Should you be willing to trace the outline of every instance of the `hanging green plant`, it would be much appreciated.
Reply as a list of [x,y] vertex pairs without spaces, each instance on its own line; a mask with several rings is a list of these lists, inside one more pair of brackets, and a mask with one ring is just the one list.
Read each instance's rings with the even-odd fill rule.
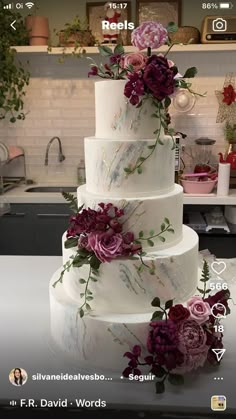
[[[28,34],[22,18],[20,14],[15,12],[10,9],[2,9],[6,2],[0,1],[0,119],[3,119],[9,116],[9,121],[13,123],[26,117],[23,111],[24,105],[24,97],[26,93],[25,89],[29,82],[29,73],[17,58],[16,51],[13,47],[16,46],[28,44]],[[18,28],[15,32],[10,26],[13,21],[15,21],[14,25]]]

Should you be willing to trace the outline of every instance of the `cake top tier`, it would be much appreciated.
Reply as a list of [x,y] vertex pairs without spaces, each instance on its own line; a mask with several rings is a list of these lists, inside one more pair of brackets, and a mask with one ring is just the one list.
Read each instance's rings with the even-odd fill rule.
[[[155,132],[160,126],[160,120],[152,116],[156,109],[152,103],[151,98],[146,100],[139,108],[130,104],[124,94],[125,85],[128,80],[106,80],[104,81],[99,81],[95,83],[95,100],[96,130],[95,137],[103,139],[128,139],[132,140],[143,139],[152,139],[156,138]],[[161,136],[164,134],[163,130],[161,127]]]

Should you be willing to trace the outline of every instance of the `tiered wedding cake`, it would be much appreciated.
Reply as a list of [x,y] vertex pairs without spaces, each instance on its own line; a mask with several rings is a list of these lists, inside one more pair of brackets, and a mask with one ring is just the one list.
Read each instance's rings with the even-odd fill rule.
[[[108,80],[95,83],[96,112],[96,136],[85,139],[86,184],[78,188],[78,205],[84,204],[85,208],[96,208],[99,203],[112,203],[117,207],[125,209],[124,226],[127,231],[133,231],[137,238],[141,229],[146,236],[151,229],[158,230],[164,219],[169,219],[174,230],[172,234],[165,233],[165,243],[155,238],[153,247],[143,246],[143,250],[147,253],[143,258],[146,265],[153,269],[140,271],[138,267],[140,263],[139,258],[117,258],[108,263],[102,263],[99,269],[99,280],[90,285],[94,298],[91,311],[82,318],[78,317],[78,308],[82,302],[81,294],[85,291],[80,279],[88,276],[88,265],[71,269],[64,274],[63,283],[58,283],[56,287],[52,286],[58,278],[59,272],[55,273],[50,284],[51,329],[54,340],[66,353],[71,355],[78,361],[89,361],[91,366],[104,367],[121,372],[126,364],[123,357],[124,352],[137,343],[145,346],[147,335],[147,328],[152,312],[151,301],[157,295],[163,302],[173,298],[175,303],[185,301],[194,294],[197,285],[198,265],[198,236],[192,229],[182,225],[183,197],[182,187],[174,183],[174,173],[175,155],[172,138],[161,133],[161,138],[164,144],[158,144],[152,155],[145,163],[142,174],[135,173],[130,175],[125,172],[124,168],[135,163],[140,155],[155,142],[154,132],[157,128],[157,118],[151,118],[152,105],[147,102],[139,109],[129,104],[123,93],[126,80]],[[65,249],[63,244],[63,265],[75,253],[77,249]]]

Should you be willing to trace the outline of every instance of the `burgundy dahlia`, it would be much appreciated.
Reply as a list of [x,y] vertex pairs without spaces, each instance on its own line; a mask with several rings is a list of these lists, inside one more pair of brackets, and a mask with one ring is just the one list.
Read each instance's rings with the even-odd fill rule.
[[177,329],[175,323],[170,320],[164,321],[154,321],[150,323],[152,329],[150,330],[147,342],[147,348],[150,353],[155,354],[159,354],[157,353],[163,354],[167,352],[172,352],[176,351],[178,343],[177,333]]
[[138,104],[140,100],[140,96],[144,96],[144,85],[143,81],[138,73],[133,73],[129,75],[129,80],[125,85],[124,94],[129,100],[132,105],[138,105]]
[[175,82],[174,77],[176,72],[171,68],[169,68],[168,62],[166,58],[162,56],[152,55],[148,60],[144,71],[143,78],[145,86],[152,95],[160,101],[174,93]]

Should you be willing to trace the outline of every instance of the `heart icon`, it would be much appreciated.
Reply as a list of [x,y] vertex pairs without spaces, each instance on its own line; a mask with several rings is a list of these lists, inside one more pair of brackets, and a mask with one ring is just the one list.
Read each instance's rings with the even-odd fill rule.
[[226,267],[226,263],[223,261],[215,261],[211,263],[211,267],[212,271],[218,275],[219,275],[225,271]]

